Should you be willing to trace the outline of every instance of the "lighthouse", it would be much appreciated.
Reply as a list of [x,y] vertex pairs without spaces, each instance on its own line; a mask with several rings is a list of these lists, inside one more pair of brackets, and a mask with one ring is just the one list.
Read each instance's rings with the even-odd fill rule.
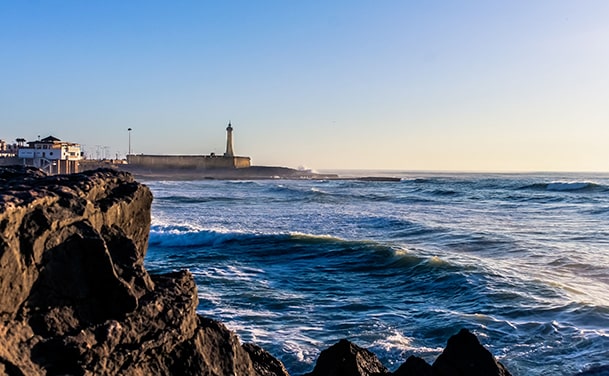
[[226,127],[227,135],[226,151],[224,154],[225,157],[232,157],[234,156],[233,145],[232,133],[233,129],[231,125],[231,122],[229,121],[227,129]]

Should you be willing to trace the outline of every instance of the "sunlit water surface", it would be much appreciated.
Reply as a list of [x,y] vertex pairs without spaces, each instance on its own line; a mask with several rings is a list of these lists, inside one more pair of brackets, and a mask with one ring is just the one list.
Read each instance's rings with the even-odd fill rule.
[[245,342],[255,342],[283,361],[292,375],[310,371],[319,352],[344,337],[375,352],[386,366],[394,371],[411,353],[432,362],[452,335],[464,327],[474,332],[485,346],[515,375],[569,375],[609,362],[609,175],[446,174],[387,172],[365,172],[365,174],[402,177],[400,182],[371,182],[347,180],[183,181],[143,181],[154,191],[153,219],[146,265],[154,273],[187,268],[194,274],[199,290],[199,313],[222,321]]

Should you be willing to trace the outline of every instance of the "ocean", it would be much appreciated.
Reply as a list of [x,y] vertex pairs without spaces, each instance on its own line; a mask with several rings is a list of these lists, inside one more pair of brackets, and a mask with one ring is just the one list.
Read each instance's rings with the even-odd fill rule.
[[392,372],[412,353],[432,363],[446,345],[447,339],[466,327],[515,375],[571,375],[591,368],[609,364],[609,174],[484,174],[381,171],[344,172],[339,175],[395,176],[402,179],[396,182],[346,180],[166,181],[143,181],[154,193],[149,248],[145,262],[152,274],[188,268],[197,280],[200,314],[222,321],[244,341],[257,343],[283,362],[290,373],[296,375],[311,371],[320,351],[345,338],[374,352]]

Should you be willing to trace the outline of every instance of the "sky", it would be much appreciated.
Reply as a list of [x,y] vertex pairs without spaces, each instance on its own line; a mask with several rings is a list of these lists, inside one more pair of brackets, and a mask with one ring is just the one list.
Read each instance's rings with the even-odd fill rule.
[[232,122],[235,153],[252,158],[252,164],[325,169],[376,169],[454,171],[609,171],[609,0],[416,1],[384,0],[291,1],[287,0],[196,1],[114,0],[0,0],[0,138],[12,142],[21,137],[31,141],[48,135],[82,144],[88,156],[125,157],[131,134],[131,152],[149,154],[195,154],[224,153],[227,122]]

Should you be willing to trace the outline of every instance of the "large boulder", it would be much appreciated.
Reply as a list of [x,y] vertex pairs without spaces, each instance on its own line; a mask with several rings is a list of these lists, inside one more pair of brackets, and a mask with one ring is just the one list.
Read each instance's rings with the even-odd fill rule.
[[255,344],[247,343],[242,345],[249,355],[258,376],[289,376],[289,374],[282,363],[276,359],[268,352]]
[[407,358],[406,362],[401,365],[393,374],[393,376],[434,376],[433,367],[427,363],[423,358],[412,355]]
[[443,376],[510,376],[510,374],[503,364],[497,361],[491,353],[485,348],[480,343],[475,335],[466,329],[461,329],[457,334],[450,337],[446,347],[433,364],[434,375]]
[[20,166],[0,168],[0,375],[200,375],[286,375],[283,365],[267,353],[242,347],[236,335],[219,322],[198,316],[195,311],[198,304],[196,286],[192,275],[186,271],[154,276],[149,275],[143,265],[148,240],[152,194],[147,187],[134,181],[130,174],[113,170],[97,170],[73,175],[47,176],[39,170]]
[[152,194],[148,188],[135,182],[129,175],[102,171],[74,175],[46,177],[40,171],[27,168],[4,168],[0,176],[2,191],[0,198],[0,308],[0,319],[29,318],[37,332],[71,330],[81,321],[94,322],[118,316],[135,307],[140,296],[153,289],[154,285],[142,266],[148,240]]
[[389,371],[385,368],[374,354],[367,350],[356,345],[345,339],[343,339],[329,348],[322,351],[312,372],[305,376],[359,376],[388,375]]
[[446,348],[431,366],[423,359],[412,355],[395,371],[391,373],[383,366],[374,354],[344,339],[327,349],[321,352],[313,371],[305,376],[366,376],[370,375],[421,376],[510,376],[508,370],[485,348],[481,345],[476,336],[466,329],[462,329],[459,333],[449,338]]

